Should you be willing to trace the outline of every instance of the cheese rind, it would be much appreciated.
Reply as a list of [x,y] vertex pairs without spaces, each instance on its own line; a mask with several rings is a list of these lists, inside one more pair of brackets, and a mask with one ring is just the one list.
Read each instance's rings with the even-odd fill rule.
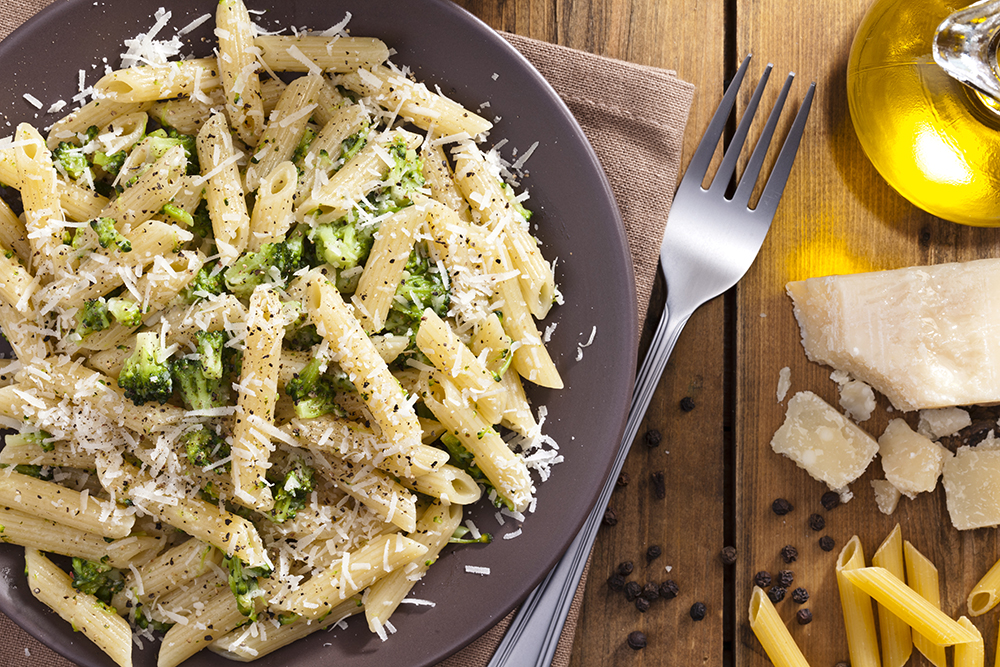
[[800,326],[803,344],[810,359],[844,370],[887,396],[897,410],[909,410],[1000,402],[1000,318],[995,317],[994,297],[1000,306],[1000,258],[897,270],[815,278],[789,283],[786,288],[794,303],[794,313]]
[[814,478],[825,483],[833,490],[842,489],[862,475],[878,451],[878,445],[873,438],[812,392],[797,392],[789,401],[784,422],[772,438],[771,445],[773,450],[790,458]]
[[943,471],[943,485],[945,489],[948,510],[955,529],[965,530],[996,525],[1000,524],[1000,448],[989,445],[987,440],[976,447],[960,447],[954,456],[946,460]]
[[878,442],[883,468],[887,480],[901,492],[911,499],[919,493],[932,491],[937,484],[945,459],[950,454],[946,448],[913,431],[903,419],[893,419],[888,425]]

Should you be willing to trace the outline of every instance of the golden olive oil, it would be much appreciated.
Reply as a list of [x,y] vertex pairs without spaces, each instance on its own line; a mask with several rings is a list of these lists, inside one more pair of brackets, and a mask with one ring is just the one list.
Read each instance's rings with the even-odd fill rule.
[[853,43],[848,64],[847,81],[850,112],[860,143],[881,175],[908,200],[932,214],[958,223],[980,226],[1000,226],[1000,105],[950,77],[933,59],[932,48],[936,28],[951,13],[971,3],[934,0],[877,0],[866,14]]

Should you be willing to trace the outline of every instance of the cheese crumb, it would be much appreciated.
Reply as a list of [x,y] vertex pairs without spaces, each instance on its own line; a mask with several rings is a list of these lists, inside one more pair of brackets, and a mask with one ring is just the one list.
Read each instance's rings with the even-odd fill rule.
[[787,366],[780,369],[776,395],[778,403],[784,402],[791,385],[791,372],[790,367]]

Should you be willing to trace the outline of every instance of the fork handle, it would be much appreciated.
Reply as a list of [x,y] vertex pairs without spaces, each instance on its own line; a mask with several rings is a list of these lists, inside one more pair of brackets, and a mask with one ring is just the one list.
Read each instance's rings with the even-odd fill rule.
[[683,328],[693,311],[683,312],[670,308],[669,299],[662,315],[648,352],[637,376],[632,401],[621,444],[608,477],[596,502],[583,527],[559,562],[524,602],[487,667],[548,667],[553,659],[561,633],[604,513],[628,452],[670,355]]

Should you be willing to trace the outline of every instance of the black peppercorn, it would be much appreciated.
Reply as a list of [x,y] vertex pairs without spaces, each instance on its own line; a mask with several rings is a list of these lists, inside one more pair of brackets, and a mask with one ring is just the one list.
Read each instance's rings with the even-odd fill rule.
[[648,582],[643,588],[641,595],[642,597],[651,602],[659,598],[659,589],[658,585],[652,582]]
[[850,664],[846,662],[840,661],[842,662],[835,663],[837,664],[833,667],[850,667]]
[[609,587],[614,591],[622,591],[624,588],[626,583],[624,577],[617,573],[608,578],[608,583]]
[[767,595],[771,602],[776,604],[784,599],[786,593],[786,589],[782,587],[778,586],[774,586],[768,590]]
[[651,481],[656,498],[661,500],[666,498],[665,478],[663,471],[656,471],[651,474]]
[[668,599],[675,599],[679,593],[679,589],[676,583],[672,580],[665,580],[660,586],[659,593],[661,598]]
[[628,473],[623,471],[620,474],[615,484],[619,487],[626,487],[630,481],[630,477]]
[[632,581],[626,584],[624,590],[626,598],[630,602],[634,600],[639,596],[641,592],[641,588],[637,582]]
[[624,561],[617,566],[617,572],[624,577],[628,576],[633,572],[634,566],[632,561]]
[[812,514],[809,518],[808,523],[809,527],[814,531],[822,531],[825,527],[825,519],[821,515],[817,514]]
[[805,625],[809,624],[812,620],[812,613],[808,608],[804,608],[799,610],[796,615],[796,619],[799,625]]
[[617,514],[612,508],[608,507],[604,512],[603,521],[604,525],[609,526],[615,526],[618,521]]
[[835,542],[833,538],[827,535],[820,538],[819,541],[819,545],[821,549],[828,552],[833,550],[835,546]]
[[785,545],[781,550],[781,556],[785,563],[791,563],[796,561],[798,555],[797,550],[794,546],[790,545]]
[[660,445],[662,438],[662,434],[657,429],[649,429],[644,436],[644,444],[649,448],[654,448]]
[[769,586],[772,582],[772,578],[770,573],[766,571],[760,571],[755,575],[754,580],[755,585],[761,588],[765,588]]
[[657,545],[653,545],[647,548],[646,557],[647,563],[651,562],[660,556],[662,553],[661,547]]
[[789,570],[782,570],[778,572],[776,583],[782,587],[787,588],[793,583],[794,579],[794,573]]
[[639,650],[644,649],[647,643],[646,636],[641,631],[634,631],[629,634],[627,638],[627,645],[634,650]]
[[697,602],[692,605],[689,613],[691,617],[694,621],[700,621],[704,619],[706,615],[707,610],[705,604],[701,602]]
[[635,599],[634,603],[637,610],[644,613],[648,610],[650,606],[650,601],[643,597],[639,597]]
[[803,604],[809,600],[809,594],[805,588],[801,587],[796,587],[792,592],[791,596],[793,601],[799,604]]
[[772,511],[779,516],[784,516],[794,509],[789,501],[783,498],[777,498],[772,503]]
[[723,564],[727,565],[731,565],[735,563],[737,559],[737,552],[735,548],[731,546],[727,546],[721,550],[720,554],[720,558]]
[[839,493],[832,491],[827,491],[821,498],[821,503],[824,508],[829,511],[835,509],[841,502]]
[[684,412],[689,412],[693,410],[696,406],[694,400],[690,397],[684,397],[680,402],[680,409]]

